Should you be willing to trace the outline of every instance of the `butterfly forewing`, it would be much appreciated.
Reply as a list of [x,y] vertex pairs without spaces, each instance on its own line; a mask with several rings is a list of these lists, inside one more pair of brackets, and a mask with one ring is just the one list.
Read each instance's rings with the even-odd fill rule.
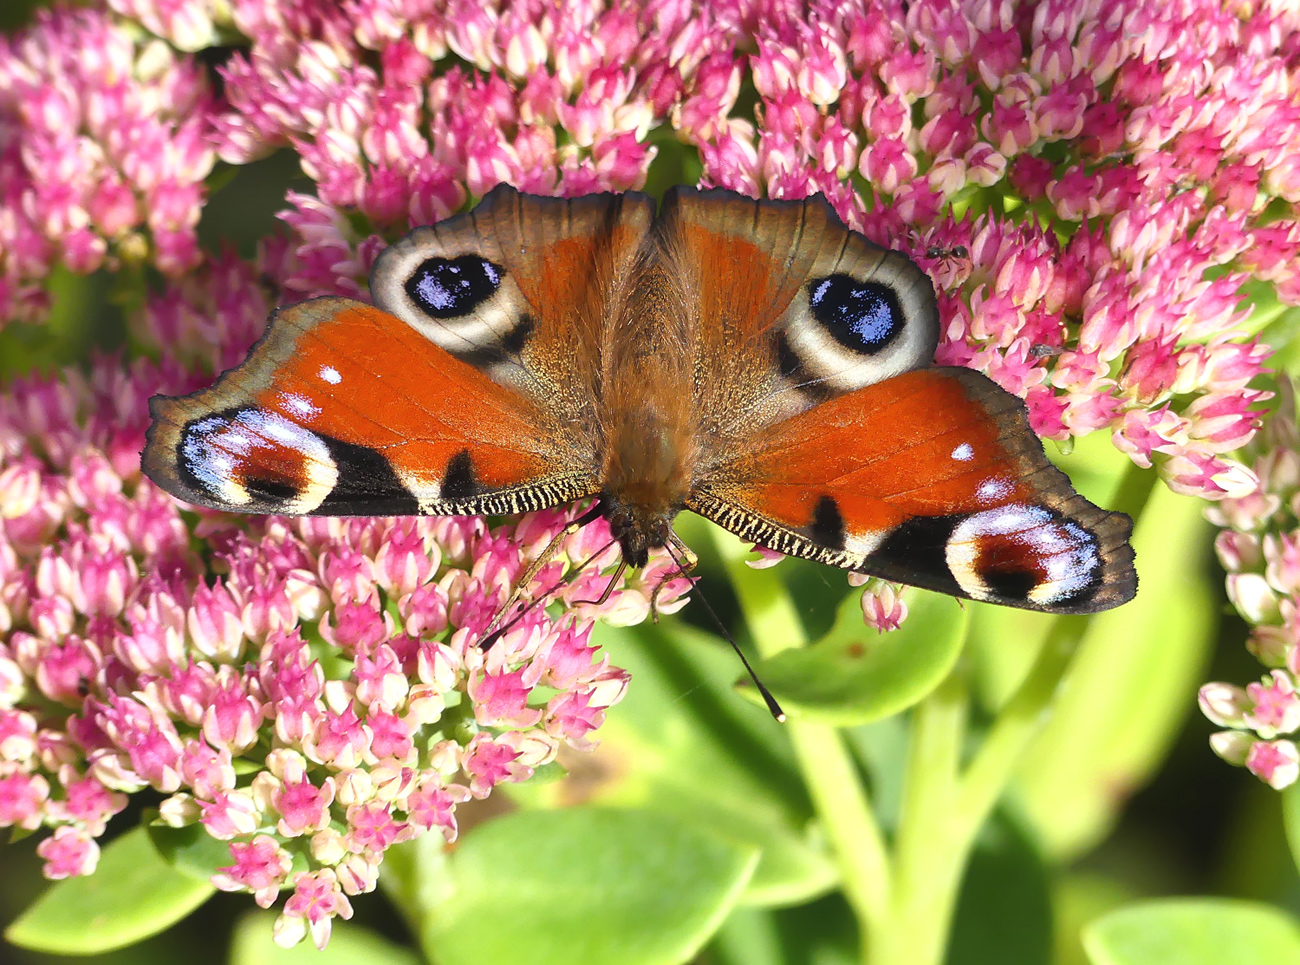
[[667,196],[659,230],[666,255],[691,297],[685,300],[697,317],[698,391],[704,413],[736,421],[743,431],[794,413],[825,399],[930,363],[938,340],[938,318],[932,286],[926,273],[900,253],[879,247],[846,228],[822,197],[785,201],[757,201],[728,192],[676,189]]
[[369,282],[376,305],[396,315],[440,347],[504,384],[575,421],[577,434],[592,433],[599,415],[594,393],[622,305],[627,304],[654,215],[653,201],[643,194],[603,194],[571,199],[526,196],[503,184],[489,193],[473,211],[414,231],[379,255]]

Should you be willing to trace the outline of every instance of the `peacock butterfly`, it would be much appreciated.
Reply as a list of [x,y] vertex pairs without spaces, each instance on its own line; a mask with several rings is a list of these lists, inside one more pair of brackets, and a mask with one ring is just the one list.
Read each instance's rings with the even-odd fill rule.
[[1057,613],[1089,613],[1122,604],[1136,593],[1130,518],[1092,505],[1048,462],[1020,400],[974,370],[932,366],[940,324],[932,282],[905,254],[876,246],[841,222],[823,198],[762,202],[723,190],[672,189],[656,214],[654,200],[641,192],[562,199],[527,196],[503,184],[468,213],[414,231],[379,255],[369,282],[375,305],[330,296],[280,309],[247,359],[208,389],[183,398],[155,397],[143,468],[165,490],[194,504],[239,512],[330,515],[507,514],[595,496],[629,565],[643,566],[649,550],[670,542],[672,518],[687,508],[750,540],[784,553],[962,597]]

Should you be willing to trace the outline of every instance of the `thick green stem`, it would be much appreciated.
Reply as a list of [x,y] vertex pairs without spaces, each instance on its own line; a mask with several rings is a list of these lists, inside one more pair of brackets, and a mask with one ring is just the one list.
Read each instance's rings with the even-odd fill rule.
[[999,713],[960,780],[954,806],[955,817],[962,825],[962,836],[973,839],[1000,797],[1029,742],[1040,732],[1045,723],[1045,716],[1067,670],[1077,644],[1087,624],[1087,617],[1061,616],[1055,619],[1027,676]]
[[[816,814],[834,854],[847,900],[853,909],[865,939],[884,928],[890,905],[890,871],[885,841],[848,748],[835,727],[792,719],[786,726]],[[715,529],[715,542],[724,560],[759,655],[765,659],[787,648],[807,645],[807,638],[786,586],[772,570],[756,570],[745,565],[746,548],[731,537]]]
[[952,811],[969,702],[969,687],[964,669],[958,668],[914,710],[904,785],[904,794],[895,844],[895,885],[889,921],[874,937],[868,960],[873,965],[938,965],[943,961],[969,843],[964,837]]

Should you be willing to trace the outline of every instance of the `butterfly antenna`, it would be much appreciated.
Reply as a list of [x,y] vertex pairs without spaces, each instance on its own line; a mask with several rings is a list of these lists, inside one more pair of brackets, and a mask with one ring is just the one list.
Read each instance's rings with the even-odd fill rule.
[[[616,544],[617,540],[611,539],[572,570],[570,574],[554,583],[542,593],[536,596],[503,623],[485,635],[478,645],[479,649],[485,651],[491,648],[502,636],[516,625],[534,607],[545,604],[552,595],[571,581],[596,559]],[[612,591],[613,579],[598,602],[603,602]],[[626,566],[625,561],[620,561],[620,565],[615,574],[614,579],[621,575]],[[511,601],[506,606],[514,606],[516,601]],[[584,603],[593,601],[578,601]]]
[[665,544],[665,548],[679,568],[679,575],[691,583],[692,589],[707,613],[739,658],[774,719],[783,723],[786,719],[785,713],[775,698],[757,676],[752,666],[726,626],[716,613],[699,589],[699,577],[691,576],[685,566],[685,560],[677,556],[673,549],[673,543],[678,541],[674,534],[673,540]]

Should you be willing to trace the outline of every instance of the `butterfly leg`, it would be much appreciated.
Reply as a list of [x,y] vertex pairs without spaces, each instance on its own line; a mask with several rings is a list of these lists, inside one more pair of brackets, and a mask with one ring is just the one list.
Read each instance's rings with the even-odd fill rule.
[[588,600],[574,601],[574,605],[586,605],[601,606],[608,600],[624,573],[627,567],[627,560],[621,560],[615,572],[611,577],[600,597],[595,600]]
[[479,645],[485,649],[500,635],[496,631],[503,619],[521,600],[527,588],[540,572],[557,556],[564,541],[582,528],[602,515],[604,506],[598,501],[589,510],[565,526],[547,545],[515,582],[510,595],[507,600],[497,612],[488,626],[484,642]]
[[[698,556],[674,534],[670,538],[670,543],[667,548],[677,567],[668,573],[655,587],[651,595],[650,606],[651,617],[653,622],[658,623],[658,610],[657,603],[660,593],[669,582],[680,577],[688,577],[698,565]],[[678,552],[673,552],[674,547]]]

